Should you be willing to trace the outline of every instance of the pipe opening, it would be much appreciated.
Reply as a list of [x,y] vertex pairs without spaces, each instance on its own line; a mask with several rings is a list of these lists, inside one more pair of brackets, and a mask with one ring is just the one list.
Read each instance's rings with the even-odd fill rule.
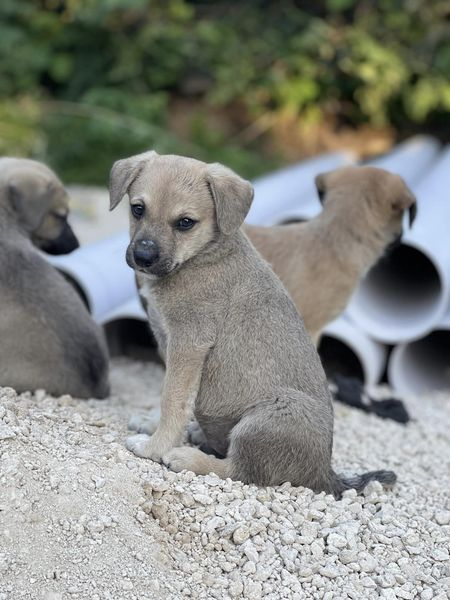
[[161,363],[157,349],[157,345],[153,335],[147,323],[141,320],[129,318],[124,318],[111,321],[105,324],[104,328],[109,351],[111,357],[121,356],[125,356],[139,360],[144,360]]
[[356,292],[352,302],[358,313],[355,317],[374,337],[396,342],[395,336],[398,331],[401,337],[403,331],[413,336],[431,327],[435,321],[436,315],[442,308],[442,282],[437,268],[425,254],[412,246],[402,244],[393,250],[373,267]]
[[335,374],[356,378],[363,382],[365,381],[365,376],[362,364],[355,352],[346,344],[340,340],[324,334],[319,344],[318,351],[326,374],[328,379],[332,379]]
[[403,381],[405,386],[414,394],[420,394],[425,392],[450,390],[450,330],[436,330],[419,340],[406,345],[398,359],[396,367],[397,372],[396,378]]
[[298,217],[300,218],[288,218],[280,222],[279,225],[285,225],[302,223],[307,221],[309,220],[304,218]]

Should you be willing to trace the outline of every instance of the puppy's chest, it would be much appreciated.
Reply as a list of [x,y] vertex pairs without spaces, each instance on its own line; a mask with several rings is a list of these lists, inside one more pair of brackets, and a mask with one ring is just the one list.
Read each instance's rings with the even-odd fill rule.
[[159,306],[156,298],[147,282],[139,281],[139,291],[140,295],[144,300],[145,307],[149,321],[150,327],[157,340],[158,344],[161,346],[167,339],[169,333],[169,329],[165,320],[164,315]]
[[191,332],[200,337],[206,336],[210,341],[217,329],[217,324],[223,317],[220,302],[218,303],[216,298],[211,298],[200,292],[194,296],[182,286],[154,286],[145,281],[140,283],[140,294],[145,298],[147,306],[147,312],[152,330],[159,329],[167,337],[174,337]]

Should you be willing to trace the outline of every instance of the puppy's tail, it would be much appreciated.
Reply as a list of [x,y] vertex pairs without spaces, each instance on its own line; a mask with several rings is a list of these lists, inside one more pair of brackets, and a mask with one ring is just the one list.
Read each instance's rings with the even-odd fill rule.
[[385,470],[377,470],[349,477],[340,476],[334,473],[333,472],[332,492],[337,499],[341,497],[343,492],[350,489],[355,489],[358,494],[362,492],[368,483],[375,480],[380,482],[385,488],[391,488],[397,480],[397,476],[393,471]]

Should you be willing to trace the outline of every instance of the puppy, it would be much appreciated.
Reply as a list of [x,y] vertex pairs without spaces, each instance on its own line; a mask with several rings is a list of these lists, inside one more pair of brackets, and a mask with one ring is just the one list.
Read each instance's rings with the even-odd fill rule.
[[91,319],[85,306],[73,288],[40,254],[39,249],[56,254],[69,252],[79,245],[67,221],[69,209],[67,193],[55,174],[43,164],[30,160],[3,157],[0,161],[0,297],[1,301],[0,320],[0,385],[13,387],[19,392],[41,388],[54,395],[71,394],[78,397],[105,397],[108,393],[108,355],[102,332]]
[[378,260],[390,245],[399,241],[401,237],[404,211],[408,211],[411,226],[416,214],[415,197],[401,178],[382,169],[368,167],[347,167],[316,176],[315,182],[323,208],[322,212],[310,221],[280,226],[264,227],[245,225],[244,230],[256,248],[270,264],[287,289],[303,318],[306,328],[316,344],[325,325],[337,317],[345,308],[358,283]]
[[[138,456],[162,462],[174,471],[191,470],[198,474],[213,472],[222,477],[260,485],[275,485],[287,482],[338,496],[349,487],[360,489],[372,478],[391,485],[396,478],[392,472],[380,471],[346,479],[335,474],[331,466],[333,427],[333,410],[326,380],[319,358],[290,297],[268,264],[262,260],[240,228],[251,204],[253,193],[251,184],[220,164],[206,164],[193,159],[149,152],[114,163],[110,180],[111,209],[117,206],[125,194],[129,195],[131,240],[126,253],[127,262],[135,270],[142,294],[146,297],[149,319],[165,359],[166,374],[162,396],[160,422],[153,436],[138,434],[128,438],[126,446]],[[210,447],[224,459],[208,455],[195,448],[181,446],[192,409]]]

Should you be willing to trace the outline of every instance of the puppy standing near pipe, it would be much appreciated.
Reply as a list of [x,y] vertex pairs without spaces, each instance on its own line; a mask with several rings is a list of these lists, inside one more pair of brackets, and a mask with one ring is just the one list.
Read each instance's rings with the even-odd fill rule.
[[316,176],[315,182],[323,208],[322,212],[310,221],[279,226],[265,227],[245,225],[244,230],[256,248],[270,264],[285,286],[295,303],[316,346],[323,328],[342,313],[358,283],[389,247],[401,239],[404,212],[409,211],[409,225],[413,223],[416,213],[416,199],[401,177],[379,168],[350,166]]
[[108,393],[108,355],[102,332],[92,320],[78,295],[69,283],[41,257],[38,249],[55,254],[67,253],[78,247],[78,242],[67,221],[68,211],[68,197],[63,185],[52,171],[43,164],[27,159],[1,158],[0,166],[0,385],[12,387],[20,392],[42,388],[54,395],[71,394],[78,397],[105,397]]
[[[214,472],[220,476],[263,485],[276,485],[286,481],[338,496],[351,486],[361,490],[372,478],[391,485],[396,476],[390,471],[377,471],[346,479],[335,474],[331,466],[333,427],[333,410],[325,376],[319,358],[290,297],[267,263],[263,261],[240,229],[253,197],[252,185],[222,165],[203,163],[193,159],[149,152],[114,163],[110,181],[111,209],[118,205],[125,194],[129,195],[131,241],[127,251],[127,262],[136,272],[140,290],[147,300],[149,320],[166,362],[166,374],[161,402],[161,419],[154,436],[136,435],[128,438],[127,445],[136,455],[162,462],[176,471],[187,469],[199,474]],[[227,458],[219,459],[182,445],[186,427],[192,409],[210,447]]]

